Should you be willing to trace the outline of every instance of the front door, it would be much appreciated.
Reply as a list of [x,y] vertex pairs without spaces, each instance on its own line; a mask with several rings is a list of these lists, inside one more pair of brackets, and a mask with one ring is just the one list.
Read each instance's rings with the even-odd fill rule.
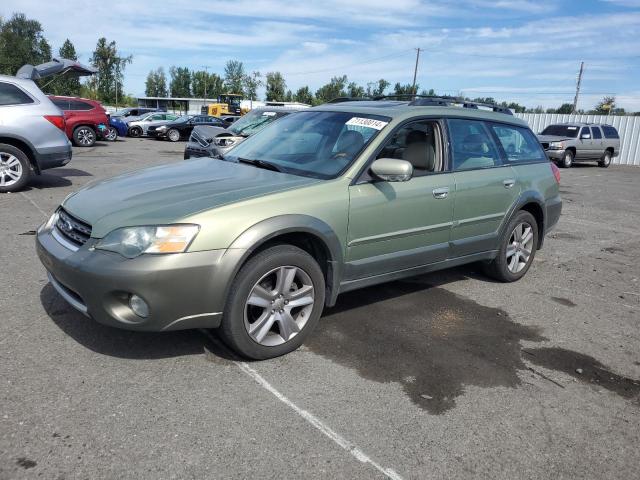
[[[518,197],[520,189],[515,172],[511,166],[503,164],[500,151],[486,122],[474,120],[450,119],[448,123],[454,173],[455,189],[454,219],[451,237],[450,257],[454,258],[494,250],[497,246],[499,229],[505,217]],[[510,148],[506,144],[505,151]]]
[[452,222],[454,193],[453,174],[444,171],[440,125],[433,121],[410,122],[391,135],[378,157],[410,161],[414,168],[413,178],[405,182],[387,182],[369,178],[350,187],[350,201],[347,258],[345,277],[350,280],[408,269],[445,260],[448,256],[450,231]]

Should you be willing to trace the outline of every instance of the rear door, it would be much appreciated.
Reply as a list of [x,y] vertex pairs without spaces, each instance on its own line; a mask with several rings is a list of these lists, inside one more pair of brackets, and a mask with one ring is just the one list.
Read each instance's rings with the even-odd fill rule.
[[[455,183],[455,198],[450,257],[454,258],[497,249],[499,230],[505,217],[520,194],[515,172],[511,166],[502,160],[501,150],[488,124],[483,121],[462,119],[449,119],[448,126],[450,147]],[[507,145],[509,151],[515,147]]]
[[576,144],[576,159],[589,159],[593,157],[593,149],[592,145],[591,132],[589,127],[582,127],[578,136]]
[[603,137],[602,132],[599,126],[592,126],[591,129],[592,140],[593,154],[595,157],[600,158],[604,152]]

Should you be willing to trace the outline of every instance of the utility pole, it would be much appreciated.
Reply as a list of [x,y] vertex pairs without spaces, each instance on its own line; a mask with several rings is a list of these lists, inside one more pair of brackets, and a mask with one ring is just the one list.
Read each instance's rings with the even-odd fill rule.
[[413,95],[416,95],[416,82],[419,59],[421,48],[416,48],[417,53],[416,58],[413,80],[412,91]]
[[581,61],[579,72],[577,78],[576,91],[573,104],[573,108],[572,113],[575,114],[576,112],[579,95],[584,67],[584,63],[585,62]]
[[116,109],[116,113],[118,109],[118,91],[119,71],[119,63],[116,63],[116,69],[115,88],[115,100],[116,106],[115,104]]
[[204,88],[203,106],[204,105],[206,105],[207,89],[208,73],[208,69],[212,67],[209,66],[207,65],[203,65],[200,67],[205,69]]

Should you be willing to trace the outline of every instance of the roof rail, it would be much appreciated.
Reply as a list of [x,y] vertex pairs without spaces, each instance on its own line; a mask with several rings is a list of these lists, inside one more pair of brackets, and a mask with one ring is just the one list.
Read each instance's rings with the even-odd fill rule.
[[337,97],[333,99],[325,103],[327,103],[331,104],[332,103],[339,103],[353,101],[364,101],[373,100],[369,97]]
[[445,96],[441,97],[431,96],[423,96],[420,98],[416,99],[409,103],[410,106],[454,106],[459,105],[464,108],[475,109],[479,109],[480,107],[490,109],[495,112],[511,115],[514,113],[507,107],[494,104],[475,102],[462,99],[458,97]]

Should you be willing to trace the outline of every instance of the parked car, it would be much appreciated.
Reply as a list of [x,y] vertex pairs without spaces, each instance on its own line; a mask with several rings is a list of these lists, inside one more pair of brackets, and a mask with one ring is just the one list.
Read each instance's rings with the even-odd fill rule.
[[110,130],[108,135],[106,139],[111,141],[115,141],[118,136],[123,137],[128,134],[128,124],[120,117],[113,117],[109,115],[109,124]]
[[172,142],[176,142],[189,137],[193,129],[197,125],[208,125],[225,128],[230,125],[219,117],[204,115],[185,115],[173,121],[155,126],[149,126],[147,130],[147,135],[158,139],[165,138]]
[[131,117],[138,117],[149,113],[158,112],[162,110],[157,108],[135,107],[128,107],[118,110],[110,115],[113,117],[119,117],[125,120]]
[[108,130],[109,120],[106,111],[98,101],[82,98],[58,96],[49,95],[49,97],[55,105],[59,107],[64,113],[66,125],[66,133],[74,145],[81,147],[89,147],[93,146],[98,138],[105,139],[109,132]]
[[40,174],[44,170],[65,165],[72,159],[72,147],[65,133],[65,119],[59,108],[55,106],[31,79],[0,75],[0,193],[18,191],[27,185],[31,176]]
[[132,137],[138,137],[147,135],[147,130],[149,126],[157,126],[166,124],[167,122],[176,120],[180,117],[178,115],[161,112],[152,112],[132,121],[128,122],[128,135]]
[[158,331],[216,327],[226,343],[246,357],[262,360],[295,350],[313,330],[325,306],[334,306],[338,295],[359,288],[471,262],[483,262],[488,273],[499,281],[512,282],[524,277],[544,239],[559,219],[562,204],[559,193],[559,170],[547,157],[527,124],[496,105],[490,112],[442,99],[425,98],[412,101],[364,101],[322,105],[281,118],[232,149],[223,159],[204,158],[143,170],[93,184],[69,196],[37,232],[37,251],[55,290],[75,308],[101,323],[126,329]]
[[619,155],[620,143],[619,135],[615,127],[605,124],[601,125],[589,123],[575,122],[549,125],[542,131],[538,137],[549,158],[563,167],[568,168],[572,166],[574,162],[597,161],[600,167],[607,168],[611,164],[612,158]]
[[277,119],[300,110],[306,107],[260,107],[252,110],[227,128],[207,125],[198,125],[193,129],[184,153],[184,159],[207,156],[214,157],[222,156],[232,148],[240,143],[245,139],[265,127],[273,121]]

